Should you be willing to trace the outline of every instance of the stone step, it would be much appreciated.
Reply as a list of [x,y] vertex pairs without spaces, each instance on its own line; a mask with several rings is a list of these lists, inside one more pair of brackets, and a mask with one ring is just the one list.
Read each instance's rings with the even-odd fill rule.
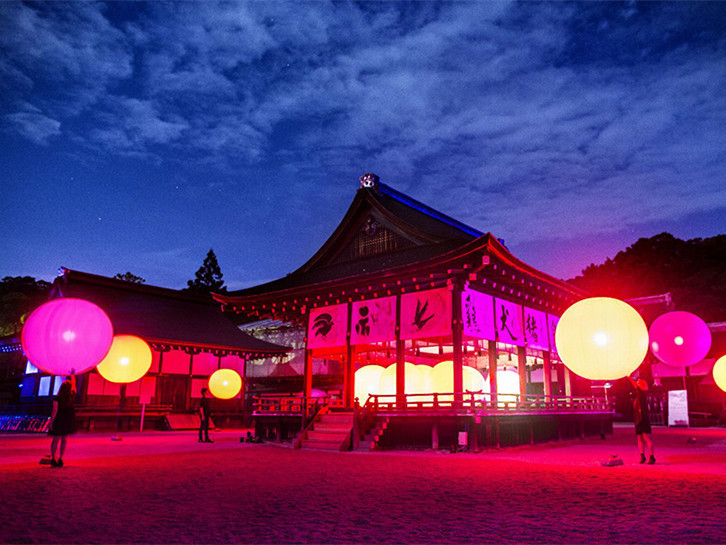
[[339,423],[319,422],[315,422],[312,428],[316,431],[322,431],[337,432],[350,431],[352,428],[352,423]]
[[307,440],[338,441],[339,445],[348,435],[350,429],[344,432],[334,431],[321,431],[316,429],[307,432]]
[[307,449],[326,450],[339,451],[341,446],[342,440],[338,441],[329,441],[306,439],[301,440],[301,448]]
[[328,413],[320,417],[318,421],[323,422],[335,422],[337,423],[344,422],[348,423],[352,425],[353,419],[352,413],[349,414],[345,413]]

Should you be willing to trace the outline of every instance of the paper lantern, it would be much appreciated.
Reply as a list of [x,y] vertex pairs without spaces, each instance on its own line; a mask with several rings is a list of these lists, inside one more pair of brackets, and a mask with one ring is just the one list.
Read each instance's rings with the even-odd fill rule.
[[152,362],[152,351],[148,344],[141,338],[131,335],[115,335],[111,347],[107,355],[97,366],[97,370],[101,376],[109,382],[120,383],[129,383],[138,380],[148,372]]
[[231,369],[219,369],[212,374],[209,378],[209,389],[213,396],[219,399],[230,399],[234,397],[240,392],[242,385],[242,380],[239,374],[235,371]]
[[355,382],[354,395],[359,401],[360,405],[364,405],[368,399],[369,395],[379,393],[379,387],[381,375],[385,369],[381,366],[377,365],[367,365],[357,370],[354,377]]
[[712,339],[710,330],[704,321],[692,313],[681,311],[676,311],[661,315],[651,324],[650,331],[651,350],[656,357],[664,363],[676,366],[688,366],[703,360],[710,348]]
[[714,366],[713,371],[713,377],[715,382],[720,389],[726,392],[726,354],[717,360]]
[[564,313],[558,323],[555,334],[557,350],[561,359],[570,370],[581,377],[593,380],[613,380],[627,376],[638,367],[647,353],[648,345],[648,331],[644,322],[636,310],[626,303],[612,298],[599,297],[581,300],[569,307]]
[[26,357],[38,368],[48,373],[59,375],[80,374],[93,368],[105,357],[111,346],[113,338],[113,326],[105,312],[95,304],[85,300],[73,298],[59,298],[43,304],[31,313],[23,328],[21,341]]

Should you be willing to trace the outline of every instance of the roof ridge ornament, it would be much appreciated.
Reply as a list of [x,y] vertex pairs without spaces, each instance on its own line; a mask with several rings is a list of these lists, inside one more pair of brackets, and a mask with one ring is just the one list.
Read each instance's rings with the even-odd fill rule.
[[377,189],[380,177],[373,173],[366,173],[359,178],[360,182],[360,188],[364,188]]

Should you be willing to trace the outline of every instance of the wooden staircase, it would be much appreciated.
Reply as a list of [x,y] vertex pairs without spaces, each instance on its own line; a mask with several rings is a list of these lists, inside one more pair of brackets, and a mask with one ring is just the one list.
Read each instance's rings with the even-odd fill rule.
[[300,435],[295,441],[295,447],[300,448],[320,450],[339,451],[346,451],[350,449],[353,426],[353,412],[320,412],[324,414],[318,414],[313,421]]
[[388,427],[389,418],[379,418],[375,420],[374,426],[371,429],[366,431],[365,436],[360,440],[356,450],[361,451],[370,451],[378,449],[378,441]]

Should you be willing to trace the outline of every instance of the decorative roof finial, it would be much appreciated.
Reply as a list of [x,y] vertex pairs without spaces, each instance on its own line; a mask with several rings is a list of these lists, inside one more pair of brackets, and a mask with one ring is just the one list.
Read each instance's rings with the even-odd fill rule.
[[380,178],[375,174],[371,173],[366,173],[359,178],[360,182],[360,188],[377,188],[378,183]]

